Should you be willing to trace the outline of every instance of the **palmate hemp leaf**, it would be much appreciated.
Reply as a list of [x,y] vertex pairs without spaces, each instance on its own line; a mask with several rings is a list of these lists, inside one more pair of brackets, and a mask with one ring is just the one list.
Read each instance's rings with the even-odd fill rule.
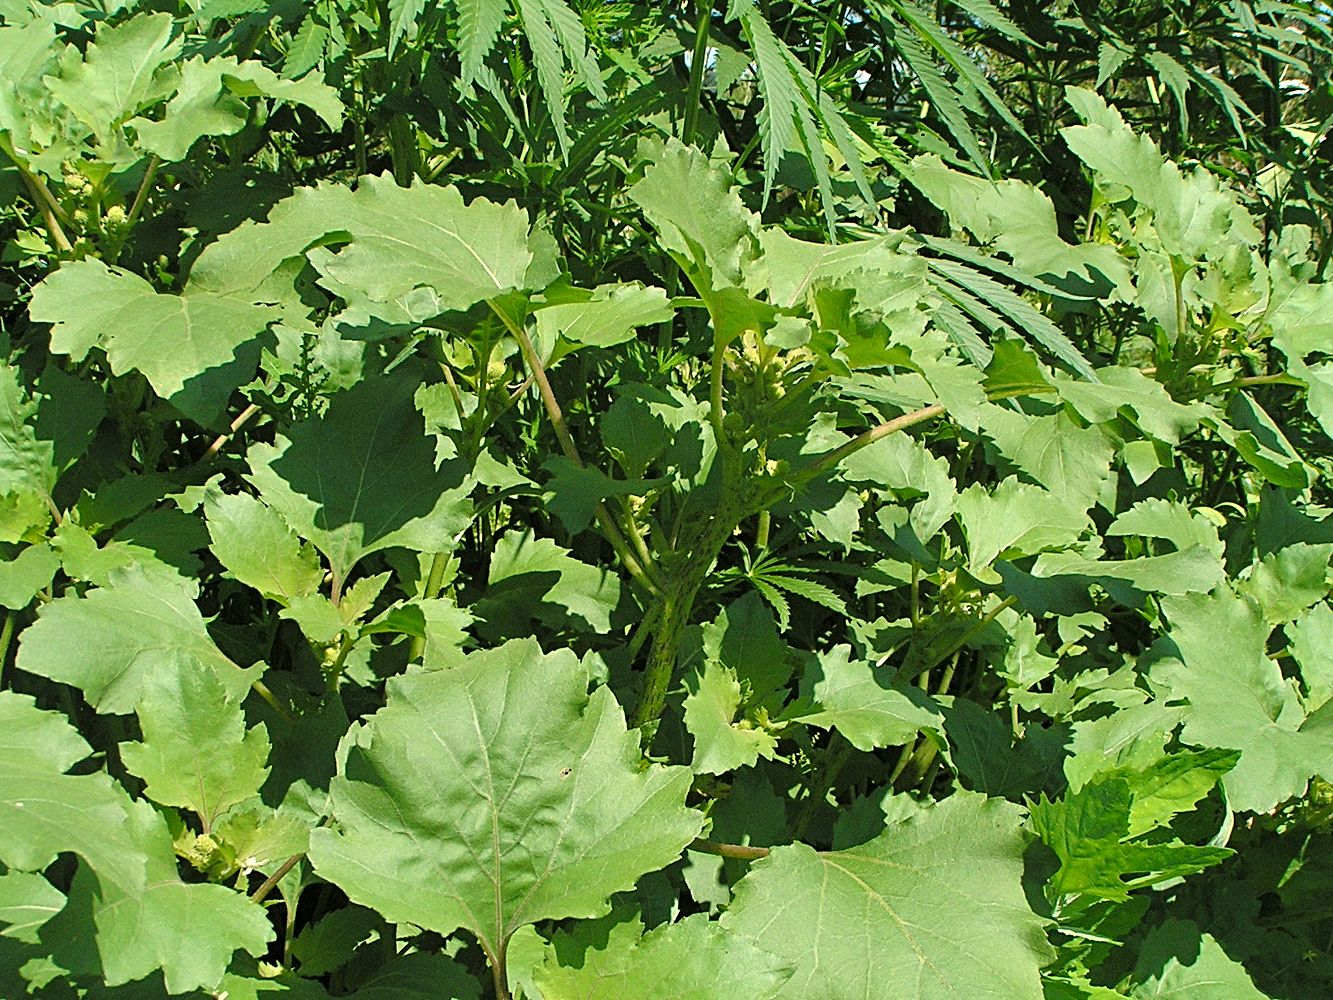
[[859,1000],[886,995],[902,1000],[1041,1000],[1039,969],[1051,956],[1040,918],[1029,909],[1022,884],[1024,844],[1019,808],[1006,802],[961,790],[942,803],[926,808],[868,842],[847,850],[820,853],[803,844],[775,848],[736,885],[733,904],[721,920],[724,929],[784,958],[797,968],[777,1000]]
[[566,649],[545,656],[534,640],[520,640],[471,655],[455,669],[397,677],[389,682],[387,704],[348,739],[346,766],[330,787],[335,829],[318,829],[312,835],[311,858],[318,874],[341,887],[353,901],[376,909],[391,923],[409,923],[447,935],[462,927],[476,936],[496,970],[503,969],[507,943],[515,931],[538,920],[598,916],[609,911],[609,895],[633,887],[640,876],[670,864],[700,830],[703,817],[683,805],[692,780],[687,767],[642,766],[637,734],[626,730],[622,711],[607,687],[587,694],[588,678],[575,656]]
[[102,713],[125,714],[137,708],[149,678],[165,674],[212,673],[232,700],[242,696],[263,668],[259,666],[243,669],[231,661],[214,643],[184,581],[175,584],[172,577],[134,567],[118,573],[108,586],[95,589],[83,597],[70,593],[43,606],[35,623],[22,633],[16,665],[30,673],[79,687],[89,704]]
[[62,852],[75,853],[82,861],[71,886],[68,904],[49,923],[65,921],[95,935],[97,974],[109,987],[140,979],[161,968],[169,993],[216,987],[237,948],[259,956],[274,933],[262,908],[225,886],[181,882],[163,817],[145,803],[132,801],[104,772],[71,776],[63,772],[87,755],[90,749],[61,716],[37,709],[29,697],[0,691],[0,753],[7,764],[0,774],[0,862],[12,871],[41,872]]

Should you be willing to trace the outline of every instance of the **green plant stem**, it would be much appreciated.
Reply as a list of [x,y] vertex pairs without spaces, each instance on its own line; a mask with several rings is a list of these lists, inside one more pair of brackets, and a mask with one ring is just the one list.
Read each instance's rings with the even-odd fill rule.
[[251,403],[231,423],[227,432],[218,436],[195,464],[201,464],[210,460],[218,454],[222,447],[251,419],[261,411],[259,405]]
[[[20,175],[34,202],[41,213],[48,232],[59,251],[66,253],[71,252],[73,247],[60,222],[59,218],[53,209],[54,200],[40,179],[33,176],[15,159]],[[45,198],[42,191],[46,191]]]
[[1011,595],[1000,602],[943,651],[918,670],[916,674],[927,673],[934,668],[960,651],[1002,612],[1017,603],[1017,595]]
[[756,860],[768,857],[770,853],[770,848],[721,843],[701,838],[697,838],[688,845],[686,849],[719,857],[741,860]]
[[290,724],[295,722],[295,718],[287,708],[276,698],[268,687],[260,680],[254,680],[250,687],[285,721]]
[[796,483],[804,483],[835,467],[844,459],[864,448],[890,435],[943,414],[946,409],[940,404],[932,404],[884,422],[864,432],[845,444],[824,455],[797,472],[793,478]]
[[2,689],[6,662],[14,631],[14,611],[7,610],[4,615],[3,626],[0,626],[0,689]]
[[724,449],[727,439],[723,424],[723,386],[724,348],[719,346],[712,351],[710,371],[710,402],[709,417],[719,449]]
[[161,158],[154,153],[150,158],[143,177],[126,218],[126,229],[131,228],[138,219],[142,211],[161,164]]
[[[437,552],[433,556],[426,583],[422,596],[428,600],[438,596],[446,569],[450,560],[450,554],[445,552]],[[425,636],[413,636],[409,648],[408,663],[413,662],[422,656],[425,646]]]
[[252,902],[258,903],[262,902],[278,883],[306,856],[302,852],[289,857],[260,885],[250,897]]
[[757,549],[762,552],[768,548],[770,539],[771,525],[771,513],[768,509],[760,510],[757,518],[755,544]]
[[508,989],[507,978],[507,965],[504,942],[500,944],[500,954],[491,957],[490,965],[492,971],[496,1000],[512,1000],[512,995]]
[[[545,408],[554,428],[562,450],[568,459],[578,468],[583,468],[584,464],[565,421],[563,413],[543,366],[527,333],[492,303],[492,308],[515,338],[530,372],[537,385]],[[661,582],[652,564],[644,564],[633,554],[620,529],[603,503],[597,503],[596,520],[626,571],[651,594],[661,593]]]
[[672,562],[663,567],[665,585],[660,598],[659,618],[645,669],[644,687],[632,718],[634,727],[641,727],[660,719],[674,672],[681,641],[692,612],[694,600],[715,560],[743,517],[749,515],[734,464],[723,469],[722,495],[731,499],[723,501],[712,517],[676,550]]
[[693,140],[701,108],[702,90],[713,9],[713,0],[696,0],[696,27],[686,99],[685,115],[679,139],[684,145],[690,145]]

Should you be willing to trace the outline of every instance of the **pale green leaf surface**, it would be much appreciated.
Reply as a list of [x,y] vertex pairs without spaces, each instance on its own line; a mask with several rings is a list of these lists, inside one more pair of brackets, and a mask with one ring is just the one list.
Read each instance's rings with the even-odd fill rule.
[[196,55],[181,65],[176,95],[166,104],[165,115],[161,120],[135,118],[128,123],[136,129],[141,146],[170,163],[184,159],[195,142],[204,137],[232,135],[244,128],[251,115],[251,108],[242,98],[262,95],[286,102],[304,105],[315,111],[331,129],[341,128],[343,109],[336,92],[313,75],[300,80],[284,79],[258,62],[238,62],[233,56],[206,60]]
[[[28,697],[0,691],[0,752],[8,764],[0,776],[0,862],[19,871],[41,871],[63,850],[77,854],[88,867],[77,872],[69,899],[92,906],[97,948],[106,984],[112,987],[163,969],[169,992],[215,987],[236,948],[258,956],[273,934],[263,910],[242,895],[222,886],[187,884],[179,880],[166,826],[161,816],[145,803],[134,803],[104,772],[75,776],[61,773],[89,749],[59,714],[39,711]],[[87,873],[96,877],[95,891]]]
[[1266,555],[1237,586],[1238,591],[1250,597],[1258,604],[1266,621],[1273,625],[1295,620],[1308,608],[1326,598],[1330,593],[1329,580],[1330,558],[1333,554],[1333,544],[1314,544],[1300,542]]
[[662,289],[635,283],[600,285],[585,299],[559,302],[539,308],[535,313],[538,337],[543,344],[554,345],[558,336],[573,344],[607,348],[633,339],[639,327],[671,321],[675,313]]
[[[1033,828],[1060,860],[1060,867],[1048,881],[1048,894],[1054,898],[1070,894],[1125,902],[1132,888],[1191,874],[1224,860],[1235,852],[1225,848],[1197,847],[1179,841],[1133,840],[1131,821],[1137,776],[1113,771],[1102,774],[1076,792],[1072,791],[1052,802],[1044,795],[1029,807]],[[1173,802],[1163,798],[1145,807],[1144,818],[1162,815],[1176,805],[1184,804],[1184,795]],[[1209,770],[1204,778],[1210,786],[1217,779],[1217,772]]]
[[1143,432],[1167,444],[1177,445],[1181,438],[1197,429],[1202,419],[1212,414],[1211,408],[1203,403],[1181,403],[1173,399],[1159,382],[1130,367],[1109,367],[1096,370],[1100,383],[1059,378],[1053,380],[1057,393],[1082,417],[1092,423],[1108,422],[1125,412]]
[[35,427],[39,404],[27,393],[20,380],[20,371],[7,365],[0,369],[0,493],[19,491],[33,491],[46,497],[54,485],[56,477],[52,442],[38,439]]
[[1055,493],[1010,477],[999,484],[991,494],[977,483],[962,491],[957,497],[957,516],[965,531],[968,544],[968,569],[975,574],[986,572],[991,562],[1002,553],[1033,554],[1049,548],[1068,546],[1077,539],[1089,522],[1083,506]]
[[982,419],[984,433],[993,440],[1001,453],[1035,481],[1068,502],[1090,506],[1097,497],[1110,473],[1112,449],[1101,431],[1094,427],[1081,428],[1063,412],[1049,416],[1028,416],[1003,407],[986,405]]
[[545,1000],[716,1000],[773,1000],[791,972],[778,958],[747,940],[728,933],[701,913],[644,933],[637,920],[617,925],[611,929],[604,947],[586,949],[580,965],[562,961],[556,950],[548,946],[544,963],[536,969],[533,979]]
[[772,615],[756,593],[748,593],[723,608],[715,620],[702,626],[702,645],[706,657],[731,670],[742,684],[742,693],[746,702],[753,703],[763,700],[783,687],[791,676],[793,665],[790,648],[781,640]]
[[1235,768],[1223,778],[1230,803],[1238,810],[1267,812],[1288,798],[1303,793],[1312,774],[1333,775],[1333,732],[1319,715],[1307,719],[1292,684],[1283,678],[1279,667],[1265,654],[1269,629],[1253,602],[1221,589],[1212,595],[1169,598],[1163,605],[1171,625],[1168,635],[1181,659],[1164,659],[1152,665],[1149,676],[1155,690],[1189,702],[1180,739],[1190,745],[1237,749],[1243,753]]
[[1143,942],[1133,974],[1135,982],[1129,994],[1137,1000],[1267,1000],[1268,995],[1257,989],[1243,966],[1228,955],[1219,942],[1190,921],[1172,918],[1151,930]]
[[270,747],[267,733],[261,725],[246,731],[241,706],[229,701],[223,685],[210,671],[164,673],[147,679],[137,707],[143,741],[123,743],[120,750],[126,768],[146,782],[145,795],[159,804],[191,809],[199,818],[206,833],[226,809],[257,795],[269,771],[266,765]]
[[401,371],[393,375],[367,379],[334,397],[324,415],[294,424],[274,445],[256,444],[249,449],[250,478],[264,502],[276,511],[298,535],[314,544],[328,559],[337,578],[343,579],[362,556],[396,544],[431,552],[449,550],[470,521],[469,484],[457,462],[437,466],[435,447],[412,400],[418,383]]
[[182,296],[158,293],[145,280],[128,271],[90,259],[64,265],[34,289],[30,312],[33,318],[52,323],[52,349],[79,361],[93,345],[103,347],[116,374],[134,370],[142,372],[156,391],[192,419],[208,424],[222,412],[233,390],[253,376],[259,353],[256,340],[276,316],[271,309],[202,292]]
[[376,909],[392,922],[408,922],[446,934],[466,927],[494,959],[519,927],[544,919],[597,916],[609,911],[608,895],[632,887],[640,876],[671,863],[701,828],[702,817],[682,804],[691,780],[688,768],[639,767],[638,734],[626,730],[621,710],[606,687],[587,695],[587,676],[572,653],[544,655],[534,641],[525,639],[473,655],[452,670],[410,675],[390,681],[388,702],[351,740],[344,772],[331,785],[335,829],[318,829],[312,836],[311,857],[317,871],[341,887],[355,901]]
[[219,650],[206,631],[205,623],[188,592],[157,574],[150,575],[137,568],[125,571],[111,586],[98,588],[81,597],[72,593],[43,606],[38,621],[22,633],[17,661],[21,670],[76,686],[91,705],[103,713],[124,714],[137,708],[149,676],[206,671],[214,675],[232,700],[241,696],[264,668],[260,665],[242,670]]
[[174,29],[172,16],[163,13],[130,18],[117,26],[100,29],[81,60],[66,62],[59,75],[45,79],[51,94],[68,108],[80,121],[105,141],[122,122],[155,97],[165,97],[162,84],[154,75],[181,50],[180,37],[173,39]]
[[60,565],[59,558],[48,544],[28,546],[12,559],[0,563],[0,606],[17,611],[28,606],[39,592],[48,587]]
[[403,189],[387,175],[364,178],[348,200],[349,214],[323,220],[328,232],[333,225],[351,235],[351,244],[336,254],[317,254],[316,267],[324,274],[378,302],[391,301],[423,286],[438,294],[441,310],[465,309],[482,300],[523,287],[532,252],[528,244],[529,224],[527,214],[512,201],[501,205],[480,197],[465,205],[458,188],[430,185]]
[[317,591],[322,581],[323,573],[315,550],[302,542],[277,512],[248,495],[209,494],[205,501],[208,528],[212,541],[211,549],[222,564],[241,582],[257,590],[266,597],[285,603]]
[[1038,969],[1051,958],[1041,919],[1029,910],[1022,886],[1024,844],[1018,807],[962,791],[892,826],[875,839],[849,850],[820,853],[802,844],[775,848],[768,858],[755,863],[736,887],[734,902],[721,921],[724,929],[792,963],[797,970],[777,997],[798,1000],[858,1000],[890,991],[895,1000],[1039,1000],[1042,996]]
[[65,904],[65,896],[41,875],[12,870],[0,876],[0,924],[6,925],[0,931],[0,936],[11,937],[23,942],[33,944],[37,942],[37,930],[48,920],[61,910]]
[[610,617],[620,598],[619,577],[607,570],[580,561],[550,539],[534,537],[531,532],[508,532],[495,542],[487,578],[487,593],[472,607],[476,614],[500,624],[524,625],[533,617],[554,623],[568,614],[580,618],[596,631],[603,632],[610,628]]
[[792,720],[826,729],[836,729],[855,747],[863,751],[908,743],[921,731],[938,732],[943,730],[943,715],[919,690],[889,688],[880,683],[874,668],[867,661],[851,659],[851,646],[840,645],[825,653],[818,654],[818,674],[807,673],[807,678],[815,676],[812,693],[815,710],[794,716]]
[[684,146],[674,139],[667,142],[629,194],[657,231],[660,244],[676,256],[702,295],[741,284],[741,266],[753,258],[757,218],[745,208],[737,194],[731,188],[729,174],[711,164],[701,152]]
[[742,767],[752,767],[760,756],[771,759],[775,750],[777,739],[765,730],[737,725],[736,714],[742,703],[741,685],[730,668],[710,660],[694,678],[692,689],[683,701],[683,719],[686,728],[694,738],[694,753],[691,765],[697,774],[720,774]]
[[1305,687],[1307,704],[1312,711],[1320,707],[1333,698],[1333,609],[1325,602],[1312,608],[1286,629],[1293,657],[1300,668],[1301,678]]

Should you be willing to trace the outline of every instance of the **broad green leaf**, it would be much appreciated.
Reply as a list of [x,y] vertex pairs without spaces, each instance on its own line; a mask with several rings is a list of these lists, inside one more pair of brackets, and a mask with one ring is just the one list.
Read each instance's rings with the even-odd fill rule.
[[720,774],[742,767],[752,767],[760,756],[772,759],[777,739],[763,728],[756,728],[746,719],[737,720],[736,715],[742,704],[742,688],[733,670],[711,659],[695,677],[692,688],[683,701],[683,722],[694,739],[694,752],[691,766],[699,774]]
[[564,298],[536,310],[535,315],[538,336],[543,344],[554,346],[558,337],[572,344],[608,348],[635,338],[637,328],[672,321],[675,312],[662,289],[635,283],[602,285],[581,296]]
[[136,567],[83,597],[71,593],[41,607],[38,620],[21,634],[17,662],[21,670],[76,686],[93,707],[104,713],[123,714],[136,710],[152,677],[203,672],[211,673],[233,701],[244,694],[263,669],[262,664],[242,670],[215,646],[188,591],[157,574],[151,575]]
[[[291,275],[279,276],[281,266],[310,252],[328,286],[337,293],[371,303],[389,303],[411,295],[429,295],[432,304],[424,318],[446,310],[461,310],[510,290],[526,288],[533,257],[527,214],[512,202],[501,205],[480,197],[465,205],[457,188],[436,186],[398,187],[389,175],[363,177],[355,191],[333,183],[302,189],[273,207],[265,223],[246,222],[205,249],[192,268],[187,288],[254,302],[278,302],[292,300]],[[336,254],[321,249],[326,244],[343,246]]]
[[354,901],[374,908],[392,922],[408,922],[446,935],[462,927],[474,934],[492,962],[502,962],[508,940],[519,927],[541,920],[608,913],[610,893],[631,888],[638,878],[673,861],[700,829],[702,817],[682,804],[691,781],[688,768],[641,767],[637,733],[627,732],[620,708],[606,687],[587,695],[587,675],[571,652],[544,655],[531,639],[475,654],[454,669],[395,678],[389,682],[388,702],[348,743],[346,765],[331,787],[335,829],[315,830],[310,855],[318,873],[341,887]]
[[906,178],[947,215],[955,226],[968,230],[977,242],[1009,256],[1017,266],[1036,275],[1049,275],[1058,280],[1071,273],[1090,281],[1101,275],[1113,285],[1128,284],[1128,270],[1113,247],[1095,243],[1069,244],[1060,235],[1054,205],[1042,190],[1018,180],[991,180],[948,168],[936,154],[915,157]]
[[210,672],[164,673],[147,680],[136,710],[143,736],[142,741],[121,744],[120,753],[127,769],[146,782],[145,795],[159,804],[191,809],[199,818],[205,834],[222,814],[232,806],[256,796],[268,773],[269,740],[262,725],[246,730],[240,706],[229,701],[223,684]]
[[115,27],[102,27],[80,60],[72,45],[67,52],[76,58],[65,58],[59,75],[46,80],[50,92],[105,143],[109,142],[116,128],[145,104],[164,97],[170,92],[157,73],[181,51],[181,39],[171,37],[175,34],[172,16],[164,13],[130,18]]
[[38,403],[27,392],[22,384],[20,370],[7,365],[0,369],[0,493],[29,492],[48,498],[56,480],[52,442],[38,439],[35,426],[38,413]]
[[259,337],[276,315],[271,309],[206,293],[175,295],[157,293],[148,282],[128,271],[91,259],[65,264],[34,289],[30,312],[34,319],[52,323],[52,350],[80,361],[94,345],[104,348],[113,371],[119,375],[134,369],[143,373],[156,392],[194,420],[207,425],[223,412],[233,390],[253,377],[259,357]]
[[488,573],[486,593],[470,609],[507,635],[524,634],[533,617],[557,627],[570,618],[580,619],[595,631],[603,632],[610,628],[610,616],[620,600],[619,578],[607,569],[595,567],[572,557],[569,551],[549,539],[534,537],[531,532],[508,532],[495,542]]
[[1064,413],[1047,416],[1029,416],[998,406],[986,406],[982,420],[984,433],[995,442],[1001,454],[1037,483],[1069,502],[1089,506],[1095,501],[1110,473],[1112,449],[1102,432],[1095,427],[1080,427]]
[[1226,578],[1220,554],[1198,545],[1192,545],[1183,551],[1123,560],[1098,560],[1082,558],[1072,553],[1052,553],[1043,555],[1033,567],[1033,575],[1042,578],[1076,576],[1098,581],[1126,604],[1136,604],[1137,600],[1115,588],[1113,581],[1123,581],[1140,592],[1176,595],[1195,593],[1206,593],[1223,584]]
[[313,255],[318,270],[341,286],[355,290],[374,302],[390,302],[423,287],[438,295],[439,311],[464,308],[507,291],[525,288],[526,273],[532,260],[527,213],[511,201],[501,205],[479,197],[466,204],[457,188],[431,185],[402,189],[388,175],[362,178],[355,192],[343,199],[350,212],[323,220],[326,232],[345,231],[352,242],[335,255],[326,251]]
[[749,593],[734,601],[721,610],[715,620],[702,626],[702,645],[706,657],[731,670],[742,685],[743,700],[752,704],[762,701],[783,688],[791,677],[793,666],[791,650],[781,639],[772,615],[757,594]]
[[1040,918],[1030,911],[1022,887],[1024,842],[1018,807],[962,791],[895,824],[871,841],[849,850],[820,853],[802,844],[776,848],[737,884],[733,903],[722,920],[723,929],[795,965],[796,971],[777,997],[807,1000],[848,1000],[890,993],[901,1000],[953,1000],[960,995],[983,1000],[1040,1000],[1039,968],[1051,958]]
[[[1137,824],[1132,821],[1137,776],[1111,772],[1099,775],[1076,792],[1071,790],[1054,802],[1044,796],[1030,807],[1032,825],[1043,841],[1060,859],[1060,867],[1047,883],[1047,893],[1054,902],[1067,895],[1126,901],[1131,890],[1191,874],[1224,860],[1235,852],[1225,848],[1192,846],[1175,839],[1169,841],[1136,839],[1133,830],[1178,804],[1184,804],[1184,799],[1163,798],[1144,806],[1144,820]],[[1203,778],[1211,786],[1218,774],[1210,769]]]
[[1224,549],[1216,524],[1202,513],[1191,510],[1183,504],[1159,498],[1150,498],[1141,501],[1117,517],[1106,530],[1107,536],[1125,536],[1132,535],[1169,541],[1181,552],[1197,545],[1221,559]]
[[325,414],[295,424],[273,445],[257,443],[249,450],[250,479],[267,505],[278,513],[299,536],[311,542],[329,561],[337,580],[343,580],[364,555],[398,544],[426,552],[448,551],[470,520],[469,482],[458,462],[437,465],[434,442],[425,434],[423,420],[412,399],[418,383],[403,368],[393,375],[369,378],[333,398]]
[[27,546],[16,556],[0,565],[0,606],[18,611],[28,606],[39,592],[49,587],[56,572],[60,566],[59,558],[48,544]]
[[1142,943],[1135,966],[1130,995],[1137,1000],[1267,1000],[1268,995],[1257,989],[1243,966],[1229,956],[1218,941],[1191,921],[1172,918],[1152,929]]
[[943,727],[943,717],[926,696],[911,688],[897,689],[886,687],[868,662],[851,659],[851,647],[839,644],[827,653],[818,654],[818,673],[807,670],[806,679],[814,678],[812,692],[814,710],[791,716],[792,720],[826,729],[837,729],[855,747],[864,751],[904,744],[914,739],[920,731],[939,732]]
[[1121,768],[1107,773],[1123,776],[1129,781],[1133,796],[1130,814],[1129,836],[1136,836],[1167,824],[1175,815],[1192,809],[1234,765],[1240,754],[1235,751],[1210,750],[1199,752],[1182,752],[1172,754],[1144,769]]
[[313,76],[298,80],[284,79],[258,62],[240,62],[231,57],[208,59],[196,56],[182,64],[176,93],[167,104],[163,119],[134,118],[129,123],[136,130],[140,145],[169,163],[183,160],[195,142],[204,137],[232,135],[244,128],[252,114],[245,97],[263,96],[312,108],[332,130],[341,128],[343,107],[335,91]]
[[1170,397],[1163,386],[1135,369],[1127,367],[1109,367],[1097,369],[1098,383],[1058,378],[1054,381],[1057,392],[1078,414],[1091,423],[1106,423],[1122,414],[1126,415],[1147,435],[1174,446],[1185,436],[1198,428],[1202,419],[1211,413],[1211,408],[1201,403],[1180,403]]
[[659,244],[676,258],[702,296],[724,289],[741,286],[741,267],[753,258],[757,218],[745,208],[737,194],[732,189],[728,173],[712,165],[702,153],[672,140],[656,151],[642,179],[629,189],[629,195],[657,231]]
[[1286,628],[1292,654],[1299,667],[1306,694],[1306,703],[1312,712],[1333,698],[1333,609],[1325,602],[1315,606]]
[[382,967],[358,988],[354,996],[359,1000],[479,1000],[481,993],[480,985],[459,962],[444,955],[425,952],[416,952],[397,957]]
[[999,484],[991,495],[977,483],[958,494],[957,516],[966,534],[968,545],[968,570],[975,575],[986,574],[990,563],[1003,554],[1031,555],[1046,549],[1071,545],[1089,523],[1084,507],[1060,495],[1010,477]]
[[1223,778],[1229,801],[1235,809],[1266,813],[1285,800],[1303,793],[1311,775],[1333,776],[1333,728],[1325,711],[1306,718],[1293,685],[1265,652],[1270,629],[1253,602],[1223,589],[1210,595],[1169,598],[1163,604],[1170,626],[1167,637],[1180,659],[1163,659],[1153,664],[1148,674],[1154,690],[1189,703],[1180,740],[1193,746],[1231,748],[1243,752],[1235,768]]
[[1125,201],[1132,195],[1137,212],[1149,217],[1164,252],[1190,261],[1203,260],[1237,242],[1254,245],[1261,237],[1249,215],[1230,191],[1222,189],[1212,172],[1196,168],[1187,174],[1164,158],[1150,137],[1133,134],[1117,111],[1091,91],[1068,86],[1065,97],[1087,124],[1059,130],[1070,148],[1094,172],[1104,196],[1113,202]]
[[14,871],[0,875],[0,924],[6,925],[0,931],[0,936],[10,937],[34,945],[38,941],[37,930],[48,920],[62,909],[66,901],[65,896],[41,875]]
[[612,926],[604,946],[586,949],[579,964],[563,961],[558,948],[548,947],[545,960],[532,977],[546,1000],[578,997],[582,1000],[713,1000],[719,996],[734,1000],[773,1000],[791,972],[777,957],[746,940],[729,934],[704,914],[696,914],[644,933],[638,920]]
[[241,582],[257,590],[266,597],[284,603],[315,592],[322,583],[323,573],[314,549],[302,542],[277,512],[252,497],[243,494],[230,496],[209,494],[205,501],[208,528],[212,541],[211,549],[225,568]]
[[1330,594],[1329,577],[1330,559],[1333,555],[1333,544],[1297,543],[1265,556],[1238,585],[1238,591],[1250,597],[1258,604],[1266,622],[1279,624],[1295,620],[1308,608],[1326,598]]
[[564,456],[556,456],[546,462],[544,467],[553,474],[546,484],[548,491],[546,498],[547,508],[558,517],[568,532],[575,534],[584,530],[592,523],[598,505],[608,498],[642,496],[653,488],[654,483],[643,479],[619,480],[611,478],[595,467],[576,465]]
[[111,987],[163,970],[168,991],[177,993],[216,986],[237,948],[259,956],[273,935],[263,910],[238,893],[221,886],[184,883],[178,878],[169,835],[162,817],[144,803],[135,803],[103,772],[72,776],[62,773],[88,753],[88,747],[59,715],[38,710],[28,697],[0,691],[0,752],[7,763],[0,780],[0,861],[12,870],[40,872],[61,852],[73,852],[82,860],[63,912],[51,920],[85,919],[90,907],[100,973]]

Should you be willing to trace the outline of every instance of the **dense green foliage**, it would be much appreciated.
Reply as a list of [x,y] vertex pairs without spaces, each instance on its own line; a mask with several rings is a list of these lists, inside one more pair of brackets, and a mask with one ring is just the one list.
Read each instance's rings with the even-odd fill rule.
[[661,6],[558,0],[0,2],[0,215],[5,323],[0,393],[0,997],[266,996],[682,1000],[1309,998],[1333,991],[1333,508],[1333,283],[1325,282],[1333,243],[1333,13],[1322,3],[922,4],[914,0]]

